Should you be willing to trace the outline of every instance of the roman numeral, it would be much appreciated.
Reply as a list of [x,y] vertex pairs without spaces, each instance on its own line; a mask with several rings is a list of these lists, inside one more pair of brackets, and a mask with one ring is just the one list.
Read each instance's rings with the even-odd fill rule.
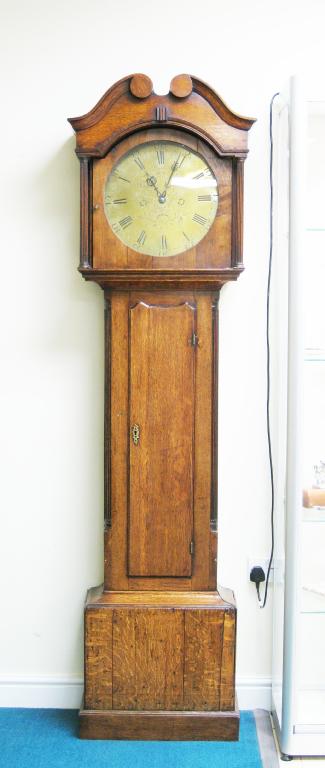
[[116,204],[123,204],[127,203],[127,199],[125,198],[120,198],[122,199],[117,199],[113,200],[113,203]]
[[194,214],[193,219],[195,222],[203,226],[204,225],[207,223],[208,219],[198,214]]
[[132,222],[133,220],[131,216],[127,216],[120,220],[119,223],[122,228],[123,229],[127,228]]
[[144,245],[146,238],[146,232],[143,230],[142,230],[137,240],[137,244],[140,246]]
[[144,170],[144,166],[141,159],[139,155],[135,154],[134,153],[133,158],[135,162],[141,170]]
[[158,165],[162,166],[163,164],[164,166],[164,150],[163,148],[159,148],[155,151],[157,151],[157,155]]
[[180,155],[176,162],[176,168],[180,168],[183,163],[185,159],[189,153],[185,153],[182,155]]
[[167,242],[166,236],[164,235],[162,235],[161,238],[161,250],[164,254],[166,252],[168,247]]
[[124,182],[131,183],[129,182],[131,181],[126,178],[121,176],[117,171],[113,171],[112,175],[116,178],[120,179],[118,180],[123,180]]
[[187,234],[183,231],[182,233],[184,237],[189,244],[191,243],[190,239]]
[[204,201],[208,202],[212,200],[212,195],[210,194],[207,194],[203,195],[198,195],[198,201]]
[[198,180],[202,178],[208,177],[212,176],[211,172],[209,168],[205,168],[205,169],[194,176],[193,179]]

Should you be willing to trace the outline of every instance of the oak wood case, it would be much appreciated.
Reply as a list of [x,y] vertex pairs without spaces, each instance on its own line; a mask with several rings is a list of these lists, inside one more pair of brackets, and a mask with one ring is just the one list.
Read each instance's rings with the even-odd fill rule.
[[[104,587],[89,591],[85,612],[85,700],[80,715],[80,735],[85,738],[238,739],[239,718],[235,700],[235,655],[236,609],[232,593],[217,590],[217,410],[218,374],[218,297],[223,283],[236,279],[242,270],[243,162],[247,153],[247,133],[254,121],[234,114],[208,85],[186,74],[174,77],[167,96],[156,95],[149,77],[137,73],[116,83],[86,116],[69,119],[77,135],[77,151],[81,168],[81,253],[79,269],[85,279],[97,282],[105,291],[105,554]],[[193,248],[169,258],[139,254],[116,237],[107,222],[104,210],[104,187],[108,174],[124,153],[147,141],[175,140],[200,153],[217,176],[220,197],[216,218],[204,238]]]
[[[111,291],[108,335],[111,339],[111,376],[107,394],[106,408],[110,415],[107,439],[110,443],[110,462],[105,462],[106,486],[112,478],[109,491],[110,508],[107,512],[108,523],[105,534],[105,589],[216,589],[216,534],[211,503],[211,486],[214,456],[212,451],[213,405],[216,410],[216,398],[211,398],[214,360],[217,353],[217,336],[213,334],[213,311],[215,295],[209,292],[145,292]],[[140,426],[140,439],[138,447],[132,443],[131,428],[136,421]],[[137,552],[140,557],[139,568],[134,568]],[[198,340],[196,347],[192,345],[193,330]],[[134,313],[145,317],[141,321],[133,319]],[[136,333],[132,341],[132,322]]]
[[[235,235],[232,231],[233,200],[236,207],[236,195],[233,189],[235,175],[232,160],[228,158],[219,158],[206,143],[184,132],[168,129],[160,130],[156,128],[148,131],[138,131],[122,141],[103,159],[93,161],[93,232],[92,265],[95,270],[106,270],[108,275],[117,271],[126,272],[134,270],[140,275],[149,271],[157,272],[163,270],[167,272],[194,270],[210,270],[218,268],[225,269],[238,266],[232,263],[232,239]],[[217,216],[207,234],[196,246],[176,256],[164,257],[154,257],[140,254],[117,239],[112,230],[107,224],[104,208],[104,185],[109,174],[123,155],[142,144],[166,139],[177,142],[199,153],[206,161],[218,180],[219,199]]]
[[[225,589],[223,596],[217,593],[136,592],[104,592],[94,589],[89,592],[85,616],[85,660],[86,670],[84,707],[81,716],[81,736],[88,738],[93,725],[96,738],[139,738],[139,728],[143,738],[190,738],[190,723],[194,724],[195,738],[238,738],[238,715],[235,704],[234,681],[234,661],[236,614],[233,593]],[[186,715],[185,726],[176,714],[181,712]],[[114,727],[118,727],[120,736],[114,736]],[[161,719],[152,716],[154,712],[161,713]],[[101,719],[96,719],[95,710],[101,713]],[[207,711],[211,716],[209,720],[204,717]],[[131,718],[138,712],[141,718]],[[223,715],[228,712],[228,721]]]

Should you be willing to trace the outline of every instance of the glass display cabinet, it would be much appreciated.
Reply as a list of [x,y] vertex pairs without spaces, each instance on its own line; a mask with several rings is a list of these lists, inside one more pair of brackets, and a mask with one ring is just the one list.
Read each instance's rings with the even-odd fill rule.
[[325,756],[325,201],[324,190],[325,166],[325,85],[294,77],[287,91],[279,95],[274,104],[274,219],[273,326],[274,371],[272,375],[272,413],[275,468],[275,523],[273,681],[272,687],[273,715],[282,756]]

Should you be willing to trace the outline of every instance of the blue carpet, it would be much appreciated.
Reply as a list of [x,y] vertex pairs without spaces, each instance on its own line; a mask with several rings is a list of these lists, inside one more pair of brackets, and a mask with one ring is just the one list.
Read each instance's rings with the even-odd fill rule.
[[77,736],[78,720],[77,712],[72,710],[25,709],[0,709],[0,768],[172,768],[252,768],[262,768],[257,739],[254,716],[252,712],[241,712],[240,742],[195,742],[97,741],[79,740]]

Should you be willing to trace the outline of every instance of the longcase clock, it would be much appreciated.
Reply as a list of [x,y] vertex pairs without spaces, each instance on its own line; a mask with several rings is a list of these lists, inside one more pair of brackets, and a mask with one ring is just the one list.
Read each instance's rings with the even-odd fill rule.
[[80,737],[108,739],[238,739],[239,720],[234,685],[235,661],[236,609],[232,591],[217,589],[217,432],[218,296],[223,283],[236,279],[242,270],[243,163],[247,154],[247,133],[254,121],[234,114],[208,85],[186,74],[173,78],[167,96],[155,95],[150,78],[137,74],[118,81],[86,116],[70,119],[77,136],[77,151],[81,167],[81,275],[101,286],[105,296],[105,547],[104,586],[89,590],[85,608],[85,693],[80,718]]

